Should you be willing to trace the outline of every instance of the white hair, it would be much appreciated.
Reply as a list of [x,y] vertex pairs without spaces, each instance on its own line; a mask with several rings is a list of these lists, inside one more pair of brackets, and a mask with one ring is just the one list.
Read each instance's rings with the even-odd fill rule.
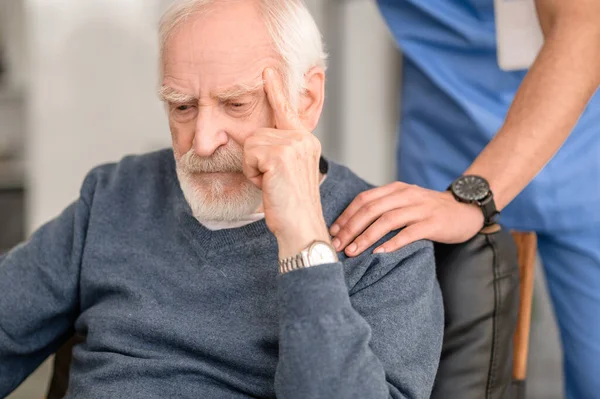
[[[281,72],[284,76],[289,101],[293,107],[297,106],[298,98],[305,88],[305,75],[311,68],[318,67],[326,69],[327,65],[327,55],[325,51],[321,34],[312,16],[305,5],[303,0],[226,0],[230,1],[255,1],[263,16],[275,49],[282,61]],[[206,12],[211,5],[222,0],[175,0],[162,17],[159,30],[161,65],[161,76],[164,67],[166,47],[169,39],[176,29],[182,25],[191,15]]]

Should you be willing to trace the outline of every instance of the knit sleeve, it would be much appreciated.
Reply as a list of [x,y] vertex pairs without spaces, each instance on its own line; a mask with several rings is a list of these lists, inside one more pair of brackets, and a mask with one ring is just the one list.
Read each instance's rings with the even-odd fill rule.
[[78,288],[80,264],[88,225],[89,208],[83,196],[69,206],[58,217],[44,225],[32,235],[30,239],[0,257],[0,397],[5,397],[12,391],[50,355],[64,342],[67,333],[71,330],[78,311]]
[[279,361],[276,374],[275,386],[278,398],[371,398],[428,398],[431,392],[440,355],[443,331],[443,310],[441,296],[435,276],[435,269],[432,247],[427,245],[415,245],[399,254],[372,255],[368,258],[371,264],[362,278],[349,293],[345,282],[342,262],[292,272],[279,277],[280,325]]

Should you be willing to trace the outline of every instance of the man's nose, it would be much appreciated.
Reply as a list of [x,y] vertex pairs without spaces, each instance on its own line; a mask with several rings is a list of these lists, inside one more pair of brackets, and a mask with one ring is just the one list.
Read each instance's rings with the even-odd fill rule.
[[204,108],[200,108],[198,116],[194,138],[193,147],[194,150],[197,155],[203,157],[209,157],[220,147],[227,144],[229,138],[225,129],[214,109],[211,107],[206,107]]

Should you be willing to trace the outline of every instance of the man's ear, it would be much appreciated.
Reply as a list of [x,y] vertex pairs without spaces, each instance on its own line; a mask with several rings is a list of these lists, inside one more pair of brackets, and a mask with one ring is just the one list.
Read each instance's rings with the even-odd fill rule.
[[325,97],[325,72],[323,68],[319,67],[314,67],[305,74],[305,89],[300,96],[298,114],[304,126],[307,130],[312,132],[317,126],[321,116]]

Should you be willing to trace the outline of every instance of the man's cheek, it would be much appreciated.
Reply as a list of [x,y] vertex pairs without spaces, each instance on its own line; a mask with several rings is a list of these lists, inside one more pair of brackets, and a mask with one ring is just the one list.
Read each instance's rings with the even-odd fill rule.
[[170,120],[170,127],[173,145],[173,146],[177,153],[182,154],[182,155],[186,153],[192,148],[194,137],[194,130],[193,126],[181,126],[181,125]]

